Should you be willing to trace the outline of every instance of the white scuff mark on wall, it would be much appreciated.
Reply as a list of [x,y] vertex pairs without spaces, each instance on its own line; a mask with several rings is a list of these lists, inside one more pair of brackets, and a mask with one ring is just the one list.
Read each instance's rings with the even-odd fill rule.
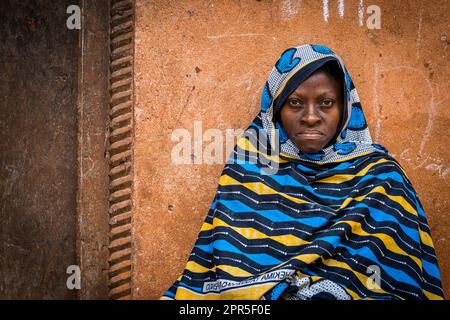
[[343,18],[344,17],[345,5],[345,0],[339,0],[338,3],[338,9],[340,18]]
[[439,176],[445,178],[450,174],[450,167],[448,164],[444,164],[444,159],[437,157],[433,157],[428,155],[420,158],[416,156],[415,159],[411,155],[411,148],[407,148],[402,151],[399,157],[399,160],[401,163],[406,162],[413,164],[416,164],[411,168],[414,170],[421,169],[423,168],[428,171],[437,172]]
[[281,16],[283,20],[290,20],[296,15],[300,12],[301,2],[303,1],[299,0],[283,0],[281,10]]
[[375,64],[374,73],[374,80],[373,91],[374,89],[373,96],[374,114],[376,118],[374,143],[378,143],[380,135],[381,129],[381,115],[378,96],[378,81],[380,72],[380,68],[381,64],[376,63],[378,64]]
[[207,38],[210,39],[218,39],[232,37],[251,37],[266,36],[266,34],[254,33],[244,33],[240,34],[232,34],[214,35],[207,35]]
[[323,18],[326,23],[328,22],[329,14],[329,9],[328,0],[323,0]]
[[364,7],[363,0],[359,0],[358,7],[358,11],[359,25],[362,26],[364,25]]
[[450,167],[445,168],[442,164],[430,164],[425,167],[426,170],[437,172],[440,177],[446,177],[450,172]]
[[420,57],[420,47],[422,39],[421,35],[422,23],[422,10],[420,13],[418,25],[418,28],[416,42],[416,56],[418,60]]

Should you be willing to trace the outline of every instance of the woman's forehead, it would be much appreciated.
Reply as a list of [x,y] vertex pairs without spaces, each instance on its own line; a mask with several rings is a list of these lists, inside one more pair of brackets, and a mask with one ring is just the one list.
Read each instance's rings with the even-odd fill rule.
[[307,93],[312,90],[317,91],[324,92],[328,92],[332,93],[339,92],[340,88],[340,84],[338,80],[327,72],[323,70],[319,70],[315,72],[298,86],[291,95],[296,94],[300,94]]

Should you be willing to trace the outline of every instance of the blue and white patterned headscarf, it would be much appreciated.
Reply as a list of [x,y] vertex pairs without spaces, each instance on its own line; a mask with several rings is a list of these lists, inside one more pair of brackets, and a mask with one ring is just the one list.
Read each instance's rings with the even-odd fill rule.
[[[341,58],[326,46],[306,44],[286,50],[281,56],[273,68],[265,85],[261,99],[261,115],[263,127],[270,137],[271,145],[275,146],[275,130],[279,129],[279,145],[281,153],[290,157],[320,163],[326,163],[338,161],[349,157],[375,151],[385,151],[384,147],[373,143],[370,134],[357,92]],[[298,148],[287,136],[286,132],[279,122],[274,121],[274,115],[278,113],[286,97],[303,81],[316,70],[329,61],[336,61],[345,76],[344,91],[344,109],[341,129],[338,133],[335,143],[314,154],[302,153]]]

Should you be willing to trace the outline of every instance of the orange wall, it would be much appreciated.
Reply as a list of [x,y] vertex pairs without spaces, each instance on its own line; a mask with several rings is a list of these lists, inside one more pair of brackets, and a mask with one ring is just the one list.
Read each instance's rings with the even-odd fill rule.
[[450,1],[364,1],[364,9],[373,3],[381,8],[381,29],[369,30],[365,24],[368,14],[364,14],[361,27],[357,0],[344,1],[344,16],[340,18],[337,1],[329,1],[329,15],[325,21],[322,1],[220,1],[170,0],[158,1],[136,0],[135,83],[135,195],[134,236],[136,252],[134,256],[134,299],[156,299],[172,284],[182,271],[205,216],[213,199],[223,164],[174,165],[171,161],[171,151],[176,142],[171,142],[171,133],[178,128],[185,128],[193,134],[195,121],[201,121],[203,131],[210,128],[233,129],[246,127],[259,110],[259,99],[264,82],[280,53],[289,47],[305,43],[325,44],[342,56],[357,88],[374,140],[385,145],[404,166],[421,199],[427,214],[440,265],[445,293],[450,298],[450,217],[449,213],[450,155],[447,149],[449,141],[450,96],[448,42],[444,35],[450,36],[447,13],[450,9]]

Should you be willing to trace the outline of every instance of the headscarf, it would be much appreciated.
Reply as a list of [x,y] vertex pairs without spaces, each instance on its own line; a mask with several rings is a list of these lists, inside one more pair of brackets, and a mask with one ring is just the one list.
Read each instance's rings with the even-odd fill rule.
[[[358,94],[342,59],[328,47],[308,44],[288,49],[281,54],[264,86],[261,99],[261,110],[239,139],[220,176],[217,191],[182,274],[164,294],[161,299],[418,299],[443,299],[443,294],[438,264],[425,213],[413,186],[400,165],[385,148],[372,142]],[[316,154],[302,153],[289,138],[276,117],[286,98],[315,71],[331,60],[337,63],[343,75],[344,100],[341,125],[333,141]]]

